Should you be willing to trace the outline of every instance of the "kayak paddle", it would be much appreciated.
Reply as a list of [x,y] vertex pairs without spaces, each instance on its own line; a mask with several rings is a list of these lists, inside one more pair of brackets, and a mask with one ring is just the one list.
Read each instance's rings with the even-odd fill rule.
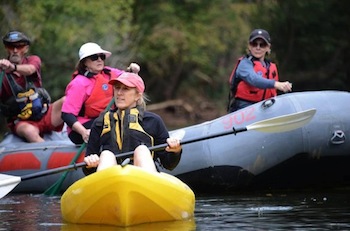
[[[45,195],[49,196],[53,196],[59,194],[63,183],[68,173],[66,170],[61,176],[55,183],[46,190],[44,192]],[[71,161],[70,164],[74,164],[80,156],[86,146],[86,143],[84,142],[79,149]],[[105,112],[109,110],[114,102],[114,98],[112,98],[112,99],[107,106],[105,110]]]
[[[54,184],[47,189],[45,190],[43,194],[49,196],[53,196],[59,194],[61,187],[68,173],[66,170],[61,176]],[[86,146],[86,145],[85,141],[80,147],[71,161],[70,164],[74,164],[82,153]]]
[[[223,132],[197,138],[190,139],[186,141],[181,141],[181,145],[187,144],[232,134],[253,130],[264,132],[273,133],[290,131],[301,127],[307,124],[312,119],[316,112],[316,108],[290,114],[276,117],[256,122],[245,127],[236,129],[234,128],[230,130]],[[85,166],[87,164],[84,162],[80,162],[69,165],[34,173],[21,176],[16,176],[4,174],[0,174],[0,199],[2,198],[10,192],[22,181],[57,173],[75,169]],[[148,148],[152,151],[157,151],[165,149],[169,145],[166,144],[162,144],[150,147]],[[117,154],[116,157],[128,157],[133,155],[133,151],[125,152],[126,153]]]

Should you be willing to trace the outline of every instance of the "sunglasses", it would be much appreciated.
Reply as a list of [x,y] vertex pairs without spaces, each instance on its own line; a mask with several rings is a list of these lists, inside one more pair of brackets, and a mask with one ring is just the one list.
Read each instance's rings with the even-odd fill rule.
[[106,59],[106,55],[104,54],[96,54],[89,56],[89,57],[91,61],[95,61],[99,59],[97,58],[101,58],[101,60],[105,60]]
[[19,50],[20,50],[27,46],[27,44],[6,44],[5,46],[7,49],[14,50],[15,48]]
[[268,44],[264,42],[261,43],[257,42],[253,42],[249,44],[253,47],[255,47],[259,46],[260,48],[264,48],[268,46]]

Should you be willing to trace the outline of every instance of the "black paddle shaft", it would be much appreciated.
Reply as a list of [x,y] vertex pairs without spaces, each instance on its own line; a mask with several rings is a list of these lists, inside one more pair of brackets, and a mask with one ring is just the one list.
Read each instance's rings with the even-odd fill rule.
[[[86,166],[86,162],[79,162],[81,163],[76,163],[69,165],[56,168],[39,172],[34,173],[21,176],[22,181],[40,177],[56,173],[58,173],[70,170],[76,170],[81,167]],[[181,141],[181,145],[192,143],[205,140],[219,137],[231,134],[235,134],[241,132],[247,131],[246,127],[237,129],[234,128],[231,130],[224,132],[211,135],[205,136],[198,138],[190,139],[185,141]],[[148,148],[151,151],[157,151],[164,150],[168,145],[167,143],[165,144],[156,145]],[[133,155],[134,151],[131,151],[123,153],[119,154],[116,154],[116,157],[130,157]]]
[[[241,132],[247,131],[247,128],[246,127],[237,129],[233,128],[234,129],[224,132],[215,134],[207,136],[202,136],[204,137],[190,139],[185,141],[181,141],[181,145],[183,145],[196,142],[205,140],[219,137],[231,134],[235,134]],[[150,151],[158,151],[163,150],[169,145],[166,143],[164,144],[157,145],[150,147],[148,147]],[[129,157],[133,155],[133,151],[129,151],[131,152],[120,153],[122,154],[117,154],[116,157]]]

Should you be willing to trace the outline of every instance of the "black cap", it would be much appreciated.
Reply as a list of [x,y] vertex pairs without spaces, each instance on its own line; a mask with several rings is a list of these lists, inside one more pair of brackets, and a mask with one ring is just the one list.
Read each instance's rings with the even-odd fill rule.
[[21,32],[17,31],[10,31],[10,32],[6,34],[3,38],[3,42],[5,45],[8,44],[12,43],[23,42],[27,44],[28,45],[30,45],[30,40],[26,35]]
[[266,43],[271,44],[271,39],[269,34],[266,30],[262,29],[256,29],[252,31],[249,38],[249,42],[251,42],[258,38],[259,38],[263,39]]

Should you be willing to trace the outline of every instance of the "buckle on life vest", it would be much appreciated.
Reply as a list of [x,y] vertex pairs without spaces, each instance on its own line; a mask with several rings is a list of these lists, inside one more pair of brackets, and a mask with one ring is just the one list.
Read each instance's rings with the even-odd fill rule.
[[29,104],[25,104],[27,105],[22,109],[20,114],[18,114],[18,118],[23,119],[21,120],[26,120],[30,118],[32,115],[33,114],[32,107],[33,106],[32,103],[27,103]]
[[38,98],[39,96],[39,94],[32,89],[29,90],[25,92],[22,92],[17,94],[16,102],[21,103],[26,102],[28,99],[32,101]]

